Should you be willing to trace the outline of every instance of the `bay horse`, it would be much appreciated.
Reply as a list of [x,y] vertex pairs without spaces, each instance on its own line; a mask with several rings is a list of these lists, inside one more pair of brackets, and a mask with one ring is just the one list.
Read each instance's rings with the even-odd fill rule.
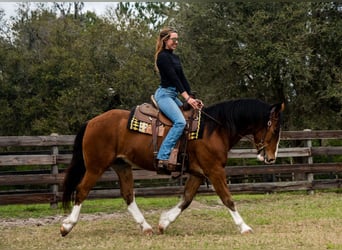
[[[267,164],[275,163],[280,137],[281,118],[284,107],[283,103],[271,105],[257,99],[239,99],[222,102],[203,108],[203,116],[204,127],[202,139],[188,141],[187,148],[189,165],[188,170],[188,177],[184,187],[184,191],[179,203],[174,207],[160,216],[158,231],[162,234],[166,229],[191,203],[198,189],[206,178],[210,181],[219,197],[227,208],[241,233],[253,232],[251,227],[246,224],[236,208],[227,184],[225,169],[228,151],[243,137],[247,135],[252,135],[258,153],[258,157]],[[120,192],[128,207],[128,210],[145,234],[153,234],[152,228],[145,219],[135,201],[132,167],[137,167],[148,170],[154,171],[152,136],[129,130],[127,124],[130,114],[128,110],[113,109],[97,116],[87,122],[76,135],[71,163],[66,171],[62,201],[64,210],[70,208],[70,202],[74,202],[71,213],[63,220],[60,230],[62,236],[67,235],[78,222],[82,203],[106,169],[112,167],[118,175],[120,186]],[[159,145],[163,139],[159,138]]]

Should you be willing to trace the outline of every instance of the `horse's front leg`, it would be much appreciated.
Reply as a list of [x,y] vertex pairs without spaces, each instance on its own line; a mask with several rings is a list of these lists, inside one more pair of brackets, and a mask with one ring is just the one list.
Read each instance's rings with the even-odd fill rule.
[[128,207],[128,210],[133,217],[135,221],[139,224],[144,234],[148,235],[152,235],[153,233],[152,227],[148,224],[136,203],[133,188],[134,183],[133,180],[133,176],[131,167],[128,165],[120,165],[119,167],[115,167],[115,170],[119,178],[120,184],[120,188],[121,194],[124,200],[125,200]]
[[190,176],[187,181],[185,186],[183,195],[180,202],[174,207],[168,211],[163,213],[162,214],[160,218],[159,223],[158,229],[160,234],[163,234],[166,229],[171,223],[175,221],[180,214],[190,205],[197,191],[203,180],[203,178],[196,176],[190,175]]
[[215,168],[211,168],[211,172],[207,175],[209,179],[213,185],[216,192],[222,201],[225,206],[227,206],[230,213],[235,223],[238,227],[241,233],[242,234],[252,232],[252,228],[247,225],[242,218],[236,208],[234,203],[226,181],[226,178],[224,168],[220,166],[221,167]]
[[140,226],[144,234],[148,235],[152,235],[153,234],[153,230],[151,226],[148,224],[140,210],[137,205],[135,201],[135,199],[133,196],[133,200],[128,206],[128,210],[131,214],[135,220]]
[[252,233],[253,231],[251,227],[246,224],[242,218],[237,210],[233,210],[229,208],[228,209],[235,223],[238,227],[239,229],[241,234],[243,234]]

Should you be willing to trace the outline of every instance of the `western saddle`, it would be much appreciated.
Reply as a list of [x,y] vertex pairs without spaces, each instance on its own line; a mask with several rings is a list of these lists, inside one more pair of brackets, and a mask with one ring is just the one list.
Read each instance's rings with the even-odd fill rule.
[[[136,106],[132,118],[128,124],[130,129],[133,130],[152,135],[152,141],[154,153],[154,162],[155,168],[157,171],[156,158],[158,151],[157,137],[166,137],[165,128],[173,125],[172,121],[169,119],[161,112],[153,95],[151,95],[151,103],[146,103]],[[187,123],[182,136],[173,149],[170,155],[169,162],[170,166],[176,166],[172,169],[168,169],[172,172],[181,172],[181,174],[187,170],[187,154],[186,149],[188,140],[196,139],[199,137],[200,123],[200,118],[201,114],[200,111],[185,107],[182,107],[183,114]]]

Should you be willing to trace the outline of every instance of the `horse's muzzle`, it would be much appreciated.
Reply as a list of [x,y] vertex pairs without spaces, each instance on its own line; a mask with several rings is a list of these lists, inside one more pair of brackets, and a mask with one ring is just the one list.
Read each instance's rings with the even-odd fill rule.
[[275,159],[267,159],[267,156],[264,161],[266,164],[274,164],[275,163]]
[[258,156],[257,154],[257,158],[259,161],[263,161],[266,164],[271,164],[275,163],[275,159],[271,158],[272,159],[268,159],[267,155],[265,155],[264,149],[263,151],[259,152]]

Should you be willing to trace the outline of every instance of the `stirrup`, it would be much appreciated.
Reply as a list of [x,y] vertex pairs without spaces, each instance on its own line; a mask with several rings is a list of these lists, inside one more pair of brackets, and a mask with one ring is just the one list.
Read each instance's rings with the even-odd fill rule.
[[166,168],[168,170],[172,172],[175,171],[177,171],[177,167],[181,165],[180,163],[175,164],[171,163],[167,160],[159,160],[158,165],[159,166],[162,168]]

